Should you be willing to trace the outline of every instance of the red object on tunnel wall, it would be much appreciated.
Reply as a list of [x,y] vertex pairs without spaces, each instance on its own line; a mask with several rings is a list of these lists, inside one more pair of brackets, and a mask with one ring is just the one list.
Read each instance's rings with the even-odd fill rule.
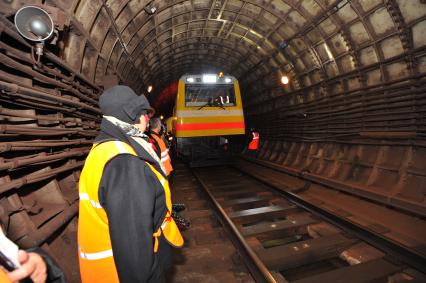
[[155,97],[154,101],[152,101],[151,105],[156,109],[157,113],[164,113],[167,118],[167,112],[170,116],[171,115],[178,89],[178,81],[175,81],[163,89],[157,97]]

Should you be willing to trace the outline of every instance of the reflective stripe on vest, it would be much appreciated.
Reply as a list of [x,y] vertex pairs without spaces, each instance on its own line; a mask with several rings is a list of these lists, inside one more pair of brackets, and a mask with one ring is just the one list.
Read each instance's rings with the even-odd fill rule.
[[97,260],[109,257],[112,257],[113,255],[112,249],[104,251],[95,253],[85,253],[80,251],[80,256],[82,259],[93,260]]
[[248,147],[248,149],[253,150],[257,150],[259,145],[259,134],[257,132],[253,132],[252,135],[252,139],[249,144]]
[[[98,190],[104,168],[111,159],[120,154],[126,154],[137,155],[133,149],[127,144],[119,141],[110,141],[94,145],[87,158],[80,177],[79,187],[80,205],[79,212],[78,231],[79,256],[81,277],[83,283],[92,283],[99,282],[118,283],[119,281],[114,261],[109,232],[108,219],[105,211],[100,204],[98,197]],[[153,235],[155,240],[154,251],[158,251],[158,237],[162,234],[174,246],[183,246],[183,239],[173,219],[170,219],[171,203],[169,186],[167,180],[159,173],[150,164],[146,163],[157,177],[159,181],[162,185],[165,193],[166,205],[168,210],[162,224],[167,229],[159,228]]]
[[79,193],[80,202],[81,201],[89,201],[91,205],[95,208],[102,208],[101,204],[99,202],[95,202],[95,201],[89,199],[89,197],[87,193]]

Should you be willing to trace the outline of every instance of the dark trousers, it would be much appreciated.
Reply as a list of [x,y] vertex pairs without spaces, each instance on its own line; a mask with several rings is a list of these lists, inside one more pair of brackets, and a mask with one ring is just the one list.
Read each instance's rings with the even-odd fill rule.
[[247,151],[247,155],[250,157],[255,158],[257,157],[257,150],[248,149]]

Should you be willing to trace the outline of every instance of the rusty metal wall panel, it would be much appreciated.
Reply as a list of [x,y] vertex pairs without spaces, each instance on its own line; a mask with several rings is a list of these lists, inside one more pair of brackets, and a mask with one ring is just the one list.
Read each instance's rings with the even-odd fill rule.
[[56,259],[63,268],[71,282],[78,282],[76,247],[76,224],[75,219],[78,212],[78,185],[79,175],[85,158],[98,131],[100,119],[100,112],[96,103],[100,89],[91,82],[84,73],[74,72],[75,66],[69,65],[47,49],[41,59],[37,60],[30,45],[18,35],[9,19],[1,16],[0,21],[0,59],[0,106],[0,170],[0,218],[9,237],[23,248],[41,246]]

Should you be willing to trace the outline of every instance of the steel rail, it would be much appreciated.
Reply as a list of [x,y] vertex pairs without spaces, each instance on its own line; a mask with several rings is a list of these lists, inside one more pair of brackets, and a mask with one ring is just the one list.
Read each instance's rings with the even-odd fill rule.
[[26,87],[16,84],[9,83],[0,81],[0,90],[7,92],[10,94],[18,96],[21,93],[25,95],[33,96],[46,100],[50,102],[54,101],[57,104],[65,104],[79,108],[85,109],[95,113],[100,114],[100,110],[96,107],[90,106],[84,103],[75,101],[56,95],[36,89],[32,87]]
[[347,220],[324,209],[316,206],[293,193],[283,190],[276,184],[271,183],[262,178],[250,174],[235,166],[233,167],[249,176],[270,187],[276,192],[298,206],[314,214],[328,222],[333,224],[373,246],[385,252],[385,253],[393,256],[400,261],[426,274],[426,257],[413,249],[410,249],[390,239],[382,237],[377,233],[348,220]]
[[52,163],[63,160],[67,158],[86,155],[90,152],[90,147],[85,147],[87,148],[72,149],[68,151],[55,153],[51,154],[44,152],[31,156],[20,156],[20,157],[8,160],[3,160],[3,162],[0,162],[0,170],[8,170],[17,169],[24,166],[31,165],[43,164]]
[[38,127],[15,126],[15,125],[2,124],[4,125],[0,125],[0,133],[15,134],[26,135],[31,136],[35,135],[36,136],[48,136],[71,135],[75,135],[88,136],[95,137],[99,132],[92,130],[74,129],[60,128]]
[[34,69],[29,66],[24,65],[7,56],[0,53],[0,59],[2,63],[14,69],[22,72],[33,77],[34,79],[54,86],[58,89],[62,89],[73,94],[80,99],[89,102],[93,105],[97,105],[97,101],[74,89],[72,85],[68,85],[62,82],[33,70]]
[[92,145],[93,141],[84,139],[72,139],[70,140],[40,140],[22,141],[0,142],[0,153],[11,151],[39,150],[46,148],[59,147],[73,146]]
[[34,183],[48,179],[53,177],[60,173],[82,167],[84,165],[84,161],[79,161],[77,162],[70,162],[65,165],[52,169],[46,172],[38,172],[21,177],[22,178],[13,179],[4,183],[0,184],[0,194],[4,193],[12,189],[18,189],[24,185]]
[[[53,110],[58,112],[62,112],[65,114],[71,115],[92,121],[100,121],[99,116],[95,116],[78,111],[76,108],[68,108],[51,105],[51,101],[48,101],[28,95],[22,94],[14,94],[10,95],[9,93],[4,92],[0,98],[0,102],[3,102],[9,104],[26,107],[30,107],[37,110]],[[0,71],[0,81],[2,80],[2,76]]]
[[203,188],[208,197],[213,205],[213,207],[217,213],[222,224],[229,233],[231,235],[231,239],[235,246],[241,254],[242,258],[254,279],[258,282],[277,283],[276,279],[275,279],[267,268],[257,255],[249,246],[237,228],[228,216],[220,204],[216,200],[210,192],[206,183],[202,179],[198,173],[193,169],[193,173]]
[[78,125],[85,126],[90,128],[99,129],[99,125],[94,124],[86,121],[83,121],[79,118],[65,118],[55,117],[43,115],[31,115],[4,108],[0,105],[0,114],[4,116],[5,117],[13,117],[26,118],[41,121],[65,122],[68,123],[75,123]]

